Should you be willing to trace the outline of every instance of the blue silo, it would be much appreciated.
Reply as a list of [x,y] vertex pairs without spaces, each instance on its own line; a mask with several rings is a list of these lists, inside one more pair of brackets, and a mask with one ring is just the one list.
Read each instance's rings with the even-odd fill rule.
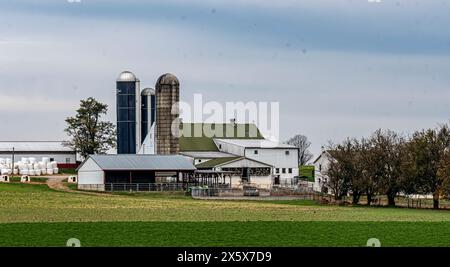
[[156,117],[156,101],[155,90],[151,88],[146,88],[142,91],[141,96],[141,119],[142,117],[141,124],[141,142],[144,142],[145,139],[155,121]]
[[117,80],[117,91],[116,95],[117,111],[117,154],[136,154],[141,144],[141,127],[140,118],[141,114],[140,103],[141,100],[140,95],[140,81],[132,72],[126,71],[120,74]]

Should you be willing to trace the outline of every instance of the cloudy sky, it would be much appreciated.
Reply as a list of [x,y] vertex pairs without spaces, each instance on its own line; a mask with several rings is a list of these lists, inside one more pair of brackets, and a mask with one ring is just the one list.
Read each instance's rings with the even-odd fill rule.
[[79,3],[69,0],[0,0],[0,140],[49,140],[64,139],[64,119],[72,114],[80,99],[92,96],[110,105],[108,119],[115,120],[115,79],[122,70],[132,70],[141,79],[142,85],[152,87],[160,74],[170,72],[178,76],[181,82],[181,96],[184,101],[191,102],[195,93],[202,93],[205,101],[279,101],[281,110],[280,124],[282,140],[300,132],[307,135],[313,144],[312,149],[316,154],[328,140],[339,141],[348,136],[360,137],[380,128],[389,128],[407,134],[414,130],[429,127],[448,121],[450,111],[450,0],[384,0],[380,3],[371,3],[367,0],[281,0],[273,1],[251,0],[163,0],[159,1],[127,0],[83,0]]

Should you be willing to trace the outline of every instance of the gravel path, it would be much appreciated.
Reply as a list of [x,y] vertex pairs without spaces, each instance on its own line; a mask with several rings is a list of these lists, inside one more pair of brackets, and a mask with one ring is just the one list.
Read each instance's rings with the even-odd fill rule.
[[63,181],[64,180],[68,178],[68,176],[54,176],[48,178],[47,183],[48,187],[56,190],[63,191],[73,191],[64,184]]

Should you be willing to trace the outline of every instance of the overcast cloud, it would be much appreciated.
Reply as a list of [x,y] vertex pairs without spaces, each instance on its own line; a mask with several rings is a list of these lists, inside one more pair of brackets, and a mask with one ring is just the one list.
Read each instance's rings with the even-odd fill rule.
[[281,138],[286,139],[298,132],[307,135],[313,143],[313,151],[316,155],[328,140],[339,141],[345,137],[366,135],[378,128],[390,128],[407,134],[414,130],[429,127],[448,121],[450,108],[450,1],[384,1],[380,3],[353,0],[296,1],[292,0],[272,1],[179,0],[151,1],[84,0],[80,3],[70,3],[66,0],[14,1],[0,0],[0,104],[1,140],[47,140],[64,139],[64,119],[73,113],[80,99],[92,96],[110,105],[109,119],[115,120],[115,80],[121,71],[130,70],[136,73],[143,85],[153,87],[159,75],[170,71],[180,78],[182,100],[192,102],[194,93],[202,93],[205,101],[279,101],[281,108]]

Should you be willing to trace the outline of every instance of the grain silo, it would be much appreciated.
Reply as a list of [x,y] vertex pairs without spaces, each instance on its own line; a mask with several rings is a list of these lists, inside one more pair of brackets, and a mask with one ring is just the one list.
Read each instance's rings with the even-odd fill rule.
[[146,88],[142,90],[141,95],[141,142],[143,142],[146,137],[150,131],[150,130],[156,119],[156,99],[155,90],[150,88]]
[[179,80],[173,75],[168,73],[161,76],[158,80],[155,87],[156,89],[156,124],[157,154],[167,155],[179,153],[179,140],[178,135],[179,127],[172,127],[173,123],[179,119],[179,86],[180,88]]
[[141,111],[140,84],[139,80],[132,72],[124,71],[119,76],[117,80],[117,90],[116,94],[117,100],[117,154],[136,154],[141,144],[141,122],[140,115]]

